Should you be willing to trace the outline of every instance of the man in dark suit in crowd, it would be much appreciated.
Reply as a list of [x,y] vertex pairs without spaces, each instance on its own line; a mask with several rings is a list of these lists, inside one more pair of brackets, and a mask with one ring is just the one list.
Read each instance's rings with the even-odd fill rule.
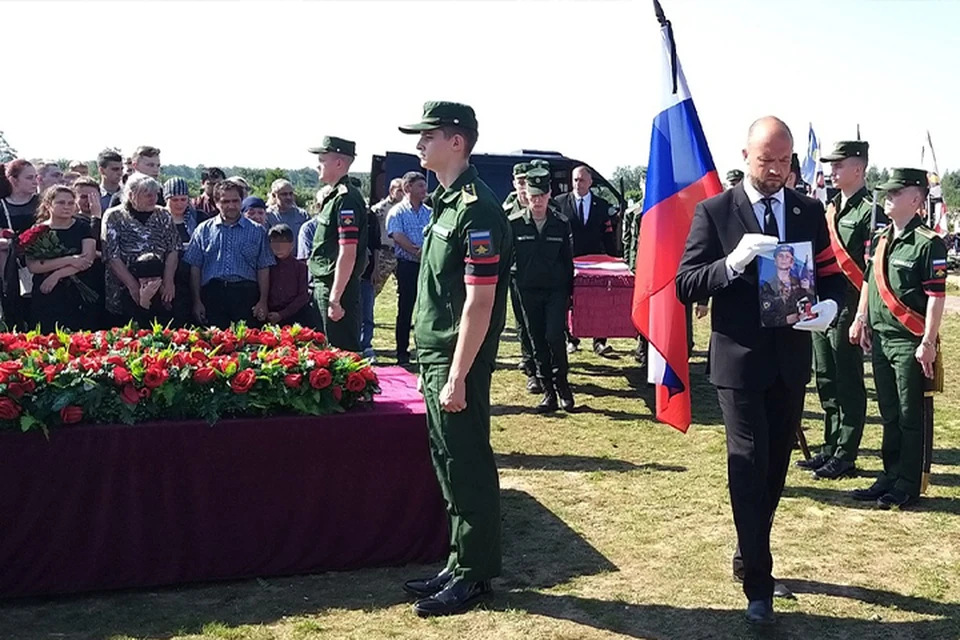
[[[748,599],[747,618],[752,623],[769,624],[774,621],[772,602],[775,584],[770,546],[770,531],[787,472],[793,439],[801,420],[806,386],[811,376],[811,331],[823,331],[834,322],[845,284],[832,250],[822,204],[784,187],[789,171],[794,138],[785,123],[774,117],[762,118],[751,125],[744,155],[749,173],[740,185],[698,204],[676,279],[677,297],[685,304],[712,297],[712,332],[707,366],[712,383],[716,386],[726,430],[729,488],[739,544],[734,566]],[[812,242],[820,302],[812,307],[818,317],[781,328],[761,328],[759,299],[757,255],[772,256],[778,242]]]
[[[616,242],[614,230],[614,223],[617,212],[616,207],[591,192],[592,176],[589,168],[585,166],[578,166],[572,172],[573,191],[556,197],[555,201],[562,215],[570,222],[573,238],[573,257],[599,254],[616,255]],[[593,338],[593,351],[598,355],[605,355],[613,351],[604,338]],[[579,340],[573,336],[568,338],[568,351],[575,351],[579,345]]]

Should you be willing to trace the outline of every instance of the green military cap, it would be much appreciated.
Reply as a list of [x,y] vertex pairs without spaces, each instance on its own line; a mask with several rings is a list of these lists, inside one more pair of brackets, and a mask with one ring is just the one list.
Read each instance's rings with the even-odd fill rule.
[[429,101],[424,104],[421,122],[399,127],[400,132],[407,134],[417,134],[424,131],[434,130],[444,126],[456,126],[470,130],[478,131],[478,125],[475,113],[472,107],[460,103],[441,101]]
[[525,162],[521,162],[513,165],[513,177],[522,177],[528,172],[530,168],[530,164]]
[[548,193],[551,189],[550,174],[541,168],[534,168],[527,172],[526,177],[526,186],[528,195],[540,195]]
[[882,191],[889,191],[902,189],[906,187],[914,186],[926,189],[929,187],[928,177],[926,171],[922,169],[906,168],[894,168],[891,172],[888,181],[876,187]]
[[319,147],[313,147],[308,149],[308,153],[320,154],[333,152],[352,157],[356,157],[355,142],[333,136],[324,136],[322,143]]
[[794,247],[788,244],[781,244],[776,247],[774,254],[776,256],[782,253],[788,253],[792,256],[796,255],[795,254]]
[[743,180],[744,176],[744,172],[738,169],[734,169],[727,172],[726,177],[727,182],[731,182],[735,180]]
[[858,157],[867,160],[868,156],[869,143],[865,141],[840,141],[835,143],[832,151],[828,154],[821,157],[821,161],[826,162],[836,162],[847,158]]
[[537,168],[545,170],[549,172],[550,170],[550,166],[548,161],[543,159],[535,159],[530,162],[531,168]]

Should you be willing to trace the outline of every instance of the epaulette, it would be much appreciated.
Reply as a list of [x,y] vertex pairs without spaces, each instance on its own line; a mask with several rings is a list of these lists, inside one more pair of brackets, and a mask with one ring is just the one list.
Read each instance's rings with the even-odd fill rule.
[[919,234],[931,240],[940,236],[933,230],[928,227],[924,226],[920,226],[915,229]]
[[514,213],[509,216],[508,217],[508,221],[512,221],[524,218],[524,213],[522,210]]
[[477,201],[478,197],[476,193],[476,189],[474,183],[468,183],[462,187],[461,192],[464,204],[470,204]]
[[512,211],[513,209],[513,205],[514,204],[505,202],[502,206],[502,209],[506,212]]
[[349,190],[347,185],[345,184],[340,184],[336,192],[340,195],[345,195],[347,194]]

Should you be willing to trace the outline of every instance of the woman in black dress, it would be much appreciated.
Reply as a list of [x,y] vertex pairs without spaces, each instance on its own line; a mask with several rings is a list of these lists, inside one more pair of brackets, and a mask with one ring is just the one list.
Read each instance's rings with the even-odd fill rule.
[[16,257],[15,247],[17,235],[35,224],[35,214],[39,199],[37,192],[37,172],[31,163],[22,159],[16,159],[6,164],[3,173],[9,188],[0,193],[0,265],[2,269],[2,281],[3,285],[0,289],[0,304],[2,304],[4,323],[8,329],[17,328],[26,329],[30,302],[29,293],[25,297],[21,289],[19,270],[25,264]]
[[76,195],[71,188],[64,186],[52,186],[42,194],[37,216],[39,224],[48,226],[59,238],[61,243],[68,249],[73,249],[76,254],[48,260],[27,259],[27,266],[34,275],[32,311],[34,322],[39,323],[42,332],[49,333],[57,328],[75,330],[89,328],[80,291],[70,276],[76,276],[82,280],[84,275],[93,266],[96,255],[96,243],[88,221],[75,217],[76,207]]

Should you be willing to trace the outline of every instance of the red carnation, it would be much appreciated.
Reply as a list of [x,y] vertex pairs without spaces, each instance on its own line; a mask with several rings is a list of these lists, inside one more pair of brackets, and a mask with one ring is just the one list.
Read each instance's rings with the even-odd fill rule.
[[327,369],[319,368],[310,372],[309,377],[309,381],[312,387],[316,389],[323,389],[329,386],[332,382],[332,374]]
[[209,384],[215,380],[217,376],[217,372],[213,368],[207,367],[202,367],[193,372],[193,380],[199,384],[204,385]]
[[346,381],[346,387],[348,391],[356,393],[362,391],[366,386],[366,381],[360,373],[355,372],[349,374]]
[[157,365],[146,370],[144,377],[144,386],[150,389],[155,389],[164,383],[168,377],[168,373]]
[[230,382],[230,386],[235,393],[242,394],[248,392],[256,382],[256,373],[251,369],[244,369],[236,374]]
[[297,389],[301,387],[303,376],[302,374],[288,374],[284,376],[284,384],[289,388]]
[[127,385],[133,382],[133,378],[130,372],[125,368],[121,366],[116,366],[113,371],[113,378],[116,385],[121,386]]
[[22,411],[21,406],[9,398],[2,397],[4,398],[0,398],[0,419],[5,420],[14,420],[18,418]]
[[74,405],[68,405],[70,406],[63,407],[60,412],[61,421],[65,424],[74,424],[80,422],[83,417],[83,411],[81,407]]
[[139,403],[140,395],[136,388],[131,384],[127,384],[122,389],[120,393],[121,399],[124,403],[131,405],[135,405]]
[[340,402],[342,398],[342,390],[339,385],[332,388],[332,394],[334,398],[337,402]]

